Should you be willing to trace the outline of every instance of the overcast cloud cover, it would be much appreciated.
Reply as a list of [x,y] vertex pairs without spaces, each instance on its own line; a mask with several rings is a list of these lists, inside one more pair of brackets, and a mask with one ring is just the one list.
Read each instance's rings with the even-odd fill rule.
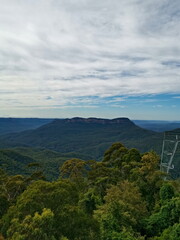
[[81,116],[116,117],[124,115],[131,118],[148,119],[180,120],[180,4],[179,0],[84,0],[0,0],[0,116],[33,117],[62,117]]

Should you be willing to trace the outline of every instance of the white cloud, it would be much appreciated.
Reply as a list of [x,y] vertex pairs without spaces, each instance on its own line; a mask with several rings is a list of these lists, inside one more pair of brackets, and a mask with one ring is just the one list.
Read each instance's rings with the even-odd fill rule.
[[[66,106],[75,103],[78,107],[80,103],[97,104],[98,101],[103,102],[103,98],[110,97],[168,93],[180,94],[180,56],[180,17],[178,13],[180,9],[179,0],[163,0],[159,1],[153,0],[140,1],[136,0],[50,0],[44,1],[0,0],[0,95],[0,107],[27,106],[43,106],[48,107],[56,105]],[[47,101],[47,95],[53,97]],[[100,96],[95,100],[92,96]],[[123,98],[119,98],[119,102],[123,101]]]
[[155,105],[152,107],[157,108],[162,108],[163,106],[159,104],[160,105]]

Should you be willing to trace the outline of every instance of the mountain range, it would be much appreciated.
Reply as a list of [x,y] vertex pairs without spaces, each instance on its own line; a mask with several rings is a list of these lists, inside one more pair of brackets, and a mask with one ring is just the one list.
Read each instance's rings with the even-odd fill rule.
[[[17,132],[13,132],[6,134],[0,135],[0,165],[9,172],[14,174],[23,173],[28,174],[28,171],[26,167],[30,162],[39,162],[45,170],[45,172],[49,179],[53,179],[58,176],[58,170],[64,161],[71,158],[78,158],[86,160],[93,159],[98,160],[96,161],[102,160],[104,153],[114,142],[120,142],[129,148],[136,148],[143,153],[152,150],[156,151],[160,155],[162,147],[163,137],[163,133],[156,132],[139,127],[132,121],[127,118],[106,119],[96,118],[83,118],[75,117],[77,118],[57,119],[33,119],[32,123],[25,124],[29,129],[30,125],[35,129],[18,132],[21,128],[17,128]],[[20,126],[20,121],[16,120],[17,125]],[[12,124],[12,118],[10,121]]]
[[157,132],[159,132],[172,131],[172,130],[180,128],[180,121],[168,121],[152,120],[133,120],[134,123],[139,126],[143,128]]
[[0,135],[1,135],[9,133],[18,132],[24,131],[30,129],[35,129],[39,127],[52,121],[53,119],[34,118],[0,118]]
[[[55,120],[56,119],[50,118],[0,118],[0,135],[11,133],[19,132],[27,130],[35,129],[43,125],[51,122]],[[145,120],[132,120],[136,125],[142,128],[153,131],[157,132],[161,132],[168,131],[178,128],[180,128],[180,121],[165,121]]]
[[91,118],[73,118],[71,119],[57,119],[50,122],[35,129],[16,133],[7,134],[0,137],[0,144],[1,148],[14,147],[39,147],[63,153],[75,152],[84,155],[86,159],[93,158],[97,159],[101,158],[105,150],[113,143],[119,141],[131,148],[135,147],[136,148],[143,152],[148,151],[152,149],[158,152],[160,151],[162,143],[162,134],[141,128],[133,123],[132,121],[127,118],[118,118],[110,120],[109,119]]

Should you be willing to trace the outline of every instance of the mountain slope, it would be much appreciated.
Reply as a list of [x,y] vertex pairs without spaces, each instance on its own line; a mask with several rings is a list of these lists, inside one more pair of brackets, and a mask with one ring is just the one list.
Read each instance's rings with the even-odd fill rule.
[[143,129],[135,125],[133,122],[126,118],[119,118],[111,120],[106,119],[90,118],[87,119],[83,118],[73,118],[71,119],[59,119],[42,126],[36,129],[14,134],[10,134],[0,137],[0,143],[1,147],[15,147],[19,146],[34,147],[40,147],[57,151],[63,153],[74,152],[84,154],[87,159],[93,158],[97,159],[101,158],[105,150],[113,143],[119,141],[126,145],[128,147],[134,147],[138,148],[141,152],[148,151],[153,149],[159,152],[161,148],[162,142],[162,134]]
[[18,152],[13,149],[1,149],[0,152],[0,165],[5,171],[11,175],[21,174],[22,173],[25,175],[29,174],[29,171],[27,167],[28,164],[31,163],[35,162],[33,158],[29,156],[26,156]]
[[20,174],[25,175],[29,175],[31,174],[33,169],[28,168],[28,164],[33,163],[39,163],[41,169],[48,180],[53,180],[57,178],[59,174],[59,167],[67,160],[74,157],[81,158],[83,158],[83,156],[78,155],[74,153],[62,154],[61,153],[49,150],[37,148],[24,148],[20,148],[4,149],[0,149],[0,167],[4,169],[8,174],[13,175]]
[[25,130],[38,128],[39,127],[52,121],[53,121],[53,119],[49,119],[31,118],[0,118],[0,135],[9,133],[25,131]]

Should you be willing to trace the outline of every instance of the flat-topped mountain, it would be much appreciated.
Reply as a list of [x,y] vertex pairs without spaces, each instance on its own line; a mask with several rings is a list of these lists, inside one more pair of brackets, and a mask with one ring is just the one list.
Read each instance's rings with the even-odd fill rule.
[[[95,118],[87,118],[73,117],[75,118],[60,120],[61,121],[62,121],[70,123],[90,123],[107,124],[117,124],[121,123],[126,124],[124,123],[129,124],[133,124],[133,122],[129,120],[130,119],[124,117],[122,118],[109,119]],[[57,121],[59,121],[58,119]]]
[[39,147],[57,151],[62,153],[75,152],[81,154],[88,159],[92,159],[93,158],[97,159],[102,157],[104,152],[112,143],[117,142],[121,142],[127,146],[133,148],[133,147],[137,148],[143,152],[153,149],[159,152],[161,148],[162,142],[162,134],[143,129],[135,125],[132,121],[127,118],[106,119],[94,118],[73,118],[71,119],[57,119],[51,122],[36,129],[26,131],[19,133],[10,134],[6,135],[0,137],[0,144],[1,148],[12,147],[18,147],[22,146],[27,147]]

